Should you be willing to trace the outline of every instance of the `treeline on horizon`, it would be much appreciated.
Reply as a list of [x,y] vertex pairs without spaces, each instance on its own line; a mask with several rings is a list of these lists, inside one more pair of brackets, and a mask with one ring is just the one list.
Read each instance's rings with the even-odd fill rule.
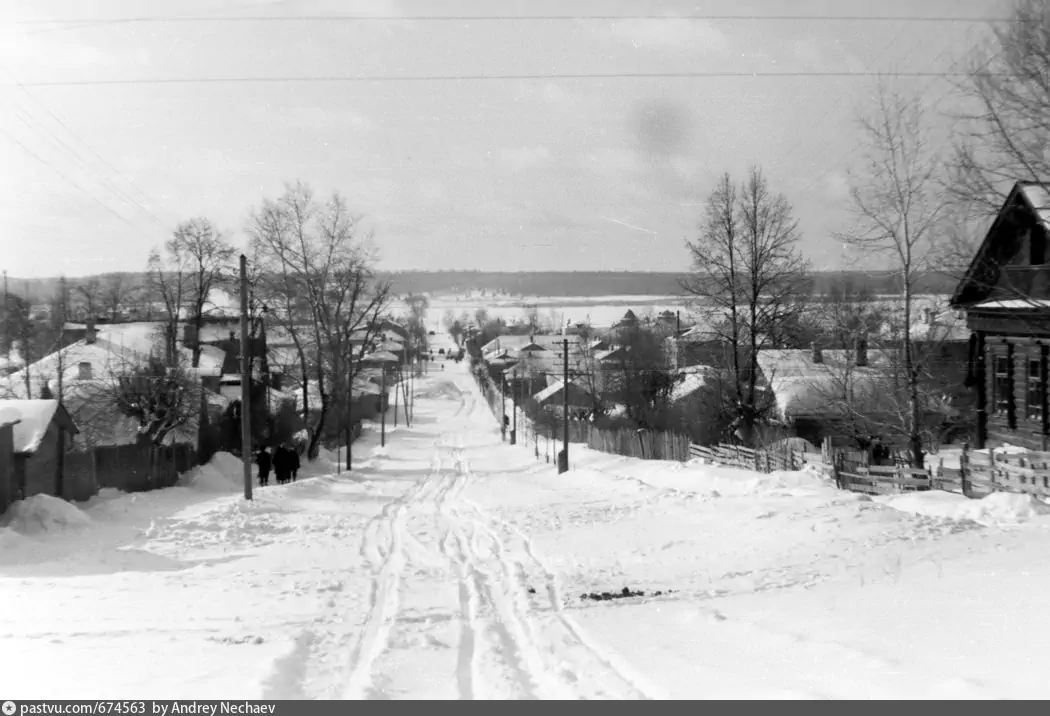
[[[683,281],[696,279],[694,274],[667,272],[608,272],[602,271],[554,272],[417,271],[379,272],[378,277],[391,279],[393,292],[398,295],[419,294],[461,294],[473,291],[496,292],[525,296],[569,297],[687,295],[682,286]],[[885,271],[815,271],[810,274],[814,294],[826,294],[834,287],[849,286],[852,291],[881,295],[896,294],[901,290],[899,273]],[[33,301],[45,301],[58,289],[58,277],[32,279],[8,278],[8,291]],[[935,271],[920,276],[915,292],[926,294],[953,294],[958,279]],[[147,276],[144,271],[123,274],[135,285],[145,285]],[[86,276],[66,279],[71,288],[91,277]]]

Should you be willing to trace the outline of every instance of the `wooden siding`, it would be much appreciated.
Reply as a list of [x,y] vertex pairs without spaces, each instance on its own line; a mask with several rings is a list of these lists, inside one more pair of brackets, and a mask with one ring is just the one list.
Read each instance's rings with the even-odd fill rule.
[[[985,346],[986,368],[982,387],[989,399],[986,403],[988,412],[984,443],[995,446],[1007,443],[1030,449],[1046,450],[1050,441],[1046,405],[1046,344],[1050,339],[1034,339],[1030,337],[996,335],[987,337]],[[1044,380],[1044,406],[1042,418],[1032,419],[1027,418],[1028,372],[1029,359],[1039,359]],[[995,397],[995,357],[1010,356],[1011,380],[1011,407],[1008,413],[997,413],[995,403],[990,399]]]

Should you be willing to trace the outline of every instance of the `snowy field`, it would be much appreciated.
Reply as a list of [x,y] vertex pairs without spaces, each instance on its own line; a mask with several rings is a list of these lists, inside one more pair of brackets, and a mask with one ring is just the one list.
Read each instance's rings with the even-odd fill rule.
[[[698,307],[690,308],[696,297],[685,295],[670,295],[544,296],[483,295],[476,293],[459,295],[437,294],[430,297],[429,320],[431,327],[440,328],[446,311],[451,310],[457,318],[465,312],[472,318],[477,308],[485,308],[491,317],[501,317],[510,323],[523,319],[528,311],[534,307],[543,323],[554,323],[560,327],[566,319],[573,323],[586,322],[597,327],[607,327],[619,321],[628,309],[642,317],[650,312],[655,316],[664,311],[681,311],[683,324],[691,325],[691,312],[708,313]],[[922,295],[914,297],[916,316],[926,308],[944,309],[950,296],[938,295]],[[891,296],[879,296],[872,303],[886,309],[899,304],[899,299]],[[407,304],[401,311],[408,313]]]
[[[78,508],[46,498],[31,500],[9,513],[0,532],[0,625],[4,698],[135,698],[174,699],[314,698],[935,699],[1048,698],[1050,624],[1039,618],[1050,581],[1050,519],[1043,504],[1004,494],[976,502],[942,492],[872,499],[835,490],[812,473],[757,474],[734,468],[632,460],[571,447],[572,471],[560,476],[528,446],[506,446],[463,365],[449,364],[420,381],[415,423],[391,430],[385,450],[372,430],[356,445],[352,473],[335,474],[330,455],[295,484],[258,489],[252,504],[240,499],[240,465],[227,454],[188,477],[186,486],[132,496],[109,492]],[[595,601],[582,595],[626,590],[645,595]]]
[[594,326],[609,326],[620,320],[629,309],[641,317],[650,311],[654,316],[663,311],[682,311],[684,321],[687,313],[685,296],[642,296],[551,297],[503,296],[484,296],[474,294],[457,296],[449,295],[436,295],[430,298],[429,323],[434,327],[441,327],[444,314],[450,309],[457,318],[465,311],[472,319],[477,308],[485,308],[491,318],[501,317],[510,323],[523,319],[533,306],[538,313],[541,322],[556,323],[560,327],[566,319],[574,323],[586,322]]

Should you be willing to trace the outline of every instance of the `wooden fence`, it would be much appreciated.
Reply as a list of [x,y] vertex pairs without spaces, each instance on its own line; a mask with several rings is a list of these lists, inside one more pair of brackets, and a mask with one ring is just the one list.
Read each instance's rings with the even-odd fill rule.
[[1050,497],[1050,453],[1043,452],[1009,453],[992,449],[987,452],[963,450],[959,469],[943,467],[943,459],[934,471],[934,479],[939,489],[963,494],[969,497],[979,498],[995,492],[1009,492],[1029,494],[1041,497]]
[[767,473],[775,471],[794,471],[813,464],[822,465],[819,454],[792,449],[775,449],[765,450],[748,448],[743,446],[722,443],[716,446],[702,446],[693,444],[689,446],[689,456],[723,464]]
[[98,488],[114,488],[127,492],[139,492],[174,486],[180,474],[198,465],[196,451],[187,445],[157,447],[146,445],[123,445],[100,447],[79,454],[69,466],[76,471],[78,485],[93,483]]
[[690,442],[688,436],[670,432],[623,428],[619,429],[600,428],[586,422],[570,421],[570,441],[575,442],[583,442],[596,451],[643,459],[686,461],[690,458]]
[[874,495],[899,493],[915,491],[930,491],[934,486],[933,475],[930,470],[895,465],[889,466],[872,465],[848,470],[836,468],[835,475],[838,486],[842,489]]

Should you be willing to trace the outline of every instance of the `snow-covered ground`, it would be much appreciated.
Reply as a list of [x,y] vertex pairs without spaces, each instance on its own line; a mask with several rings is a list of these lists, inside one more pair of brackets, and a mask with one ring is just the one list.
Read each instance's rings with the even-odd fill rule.
[[[1050,580],[1050,519],[1043,504],[1007,494],[976,501],[940,492],[874,499],[843,493],[808,472],[765,475],[716,466],[639,461],[571,447],[572,471],[559,476],[529,445],[507,446],[463,365],[448,364],[419,381],[415,423],[390,430],[385,450],[371,429],[355,447],[351,473],[334,474],[333,455],[294,484],[257,489],[252,503],[240,499],[240,464],[225,454],[189,477],[186,486],[132,496],[109,492],[80,507],[38,497],[9,512],[0,534],[0,626],[4,698],[694,698],[1047,698],[1050,626],[1039,617]],[[626,589],[645,595],[596,601],[583,595]]]
[[651,312],[654,317],[664,311],[682,311],[683,321],[688,322],[687,297],[653,295],[576,297],[494,296],[476,294],[468,295],[437,295],[430,298],[428,325],[438,330],[443,330],[444,315],[450,309],[457,318],[466,313],[472,320],[478,308],[484,308],[492,319],[500,317],[510,323],[524,319],[528,311],[535,309],[538,313],[541,323],[560,327],[566,319],[572,322],[586,322],[594,326],[607,327],[619,321],[629,309],[641,317]]

